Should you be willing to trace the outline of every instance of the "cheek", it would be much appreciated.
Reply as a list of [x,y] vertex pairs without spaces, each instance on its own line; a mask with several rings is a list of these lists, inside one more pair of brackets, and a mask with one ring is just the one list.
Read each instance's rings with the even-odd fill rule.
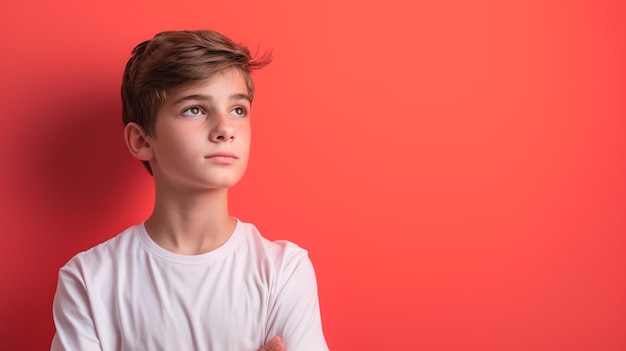
[[174,130],[171,130],[167,133],[162,133],[162,138],[157,139],[158,152],[162,155],[168,157],[168,158],[181,159],[188,155],[201,150],[200,146],[198,145],[198,137],[194,135],[191,130],[184,132],[178,132]]
[[251,139],[251,130],[249,124],[246,126],[242,126],[239,130],[239,137],[241,140],[241,144],[245,144],[249,147]]

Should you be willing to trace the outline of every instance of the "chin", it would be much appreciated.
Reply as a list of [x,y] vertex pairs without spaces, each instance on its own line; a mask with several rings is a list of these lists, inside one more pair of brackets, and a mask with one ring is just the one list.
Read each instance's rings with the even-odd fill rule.
[[227,179],[213,180],[212,182],[208,182],[207,184],[208,188],[215,189],[227,189],[236,185],[241,179],[242,178],[238,178],[234,179]]

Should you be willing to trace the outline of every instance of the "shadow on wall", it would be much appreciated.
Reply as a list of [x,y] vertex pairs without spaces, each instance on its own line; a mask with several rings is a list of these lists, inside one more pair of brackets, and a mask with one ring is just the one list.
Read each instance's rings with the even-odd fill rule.
[[127,153],[122,136],[121,107],[118,82],[100,86],[96,83],[83,81],[75,74],[74,79],[62,77],[36,82],[41,91],[33,91],[31,87],[14,92],[11,104],[23,117],[13,123],[10,135],[5,135],[11,152],[3,169],[11,171],[5,174],[7,195],[1,202],[7,219],[3,225],[6,231],[0,269],[3,277],[1,297],[0,331],[1,349],[24,350],[48,349],[54,331],[51,309],[58,269],[76,253],[100,242],[123,229],[121,223],[132,217],[128,195],[146,171]]

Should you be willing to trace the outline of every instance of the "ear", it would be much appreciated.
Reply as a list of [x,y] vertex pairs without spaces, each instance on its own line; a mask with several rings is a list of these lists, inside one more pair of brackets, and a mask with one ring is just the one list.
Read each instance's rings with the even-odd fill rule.
[[142,161],[150,161],[153,157],[153,151],[149,141],[149,139],[143,128],[134,122],[130,122],[125,126],[124,131],[124,138],[128,148],[131,154],[136,158]]

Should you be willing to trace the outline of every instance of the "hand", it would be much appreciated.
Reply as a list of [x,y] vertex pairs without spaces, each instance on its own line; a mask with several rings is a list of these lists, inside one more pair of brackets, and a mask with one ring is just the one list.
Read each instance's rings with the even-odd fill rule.
[[278,336],[274,336],[271,340],[264,345],[259,351],[285,351],[285,347],[283,342],[281,338]]

